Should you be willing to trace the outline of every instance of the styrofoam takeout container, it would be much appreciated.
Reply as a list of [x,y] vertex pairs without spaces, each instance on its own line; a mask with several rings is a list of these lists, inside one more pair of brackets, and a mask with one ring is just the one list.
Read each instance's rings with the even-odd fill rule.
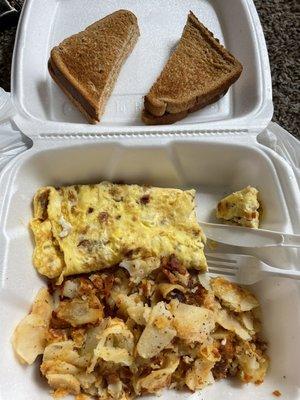
[[[32,140],[32,147],[12,159],[0,174],[0,257],[1,279],[0,337],[1,349],[0,400],[42,400],[50,398],[48,387],[40,377],[37,366],[25,367],[18,364],[10,344],[10,338],[15,325],[28,311],[36,292],[45,283],[32,266],[33,239],[28,231],[28,223],[32,215],[31,202],[36,189],[42,186],[98,182],[105,179],[186,188],[194,187],[197,191],[197,208],[199,219],[214,222],[214,207],[221,196],[250,184],[260,189],[264,211],[263,228],[300,234],[300,207],[299,188],[296,177],[298,171],[273,150],[263,144],[269,131],[264,130],[270,121],[272,114],[271,80],[267,53],[261,27],[252,0],[189,0],[149,0],[145,2],[134,0],[27,0],[18,31],[13,64],[12,96],[15,113],[13,120],[19,130]],[[142,127],[139,119],[142,97],[148,90],[180,35],[190,8],[243,63],[244,71],[240,79],[219,102],[193,114],[174,125],[163,127]],[[141,38],[123,68],[101,124],[93,126],[87,124],[51,80],[47,71],[47,61],[50,49],[65,37],[80,30],[92,22],[120,8],[132,10],[137,16],[141,30]],[[295,400],[300,398],[300,371],[298,367],[300,356],[300,287],[291,280],[265,279],[250,288],[258,295],[263,309],[265,334],[270,346],[271,367],[263,385],[242,385],[234,381],[221,381],[195,394],[166,391],[160,399],[259,400],[273,399],[272,391],[281,390],[283,399]],[[218,245],[218,251],[243,252],[256,255],[273,266],[300,270],[299,251],[292,249],[285,250],[280,248],[252,250]],[[287,151],[291,160],[293,155]]]

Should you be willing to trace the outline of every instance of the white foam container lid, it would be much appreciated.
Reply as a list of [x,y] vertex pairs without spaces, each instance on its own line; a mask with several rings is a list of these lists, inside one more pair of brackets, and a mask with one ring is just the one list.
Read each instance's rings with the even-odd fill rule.
[[[189,130],[219,129],[249,129],[265,127],[270,120],[273,112],[270,71],[266,47],[261,26],[252,0],[188,0],[150,0],[146,1],[128,0],[27,0],[19,28],[13,65],[13,100],[18,112],[15,121],[22,131],[31,136],[43,133],[75,133],[136,132],[157,131],[157,127],[144,126],[140,119],[144,97],[159,74],[171,51],[180,38],[189,10],[193,11],[199,18],[215,35],[243,64],[244,70],[240,78],[220,101],[190,115],[172,126],[159,127],[161,131],[169,132]],[[51,48],[61,42],[64,38],[81,30],[91,23],[120,8],[130,9],[137,16],[141,34],[138,42],[122,69],[100,125],[88,125],[80,113],[70,102],[53,81],[48,73],[47,64]]]
[[[270,73],[267,52],[261,28],[254,5],[251,0],[213,0],[167,1],[149,0],[145,2],[134,0],[27,0],[17,38],[13,66],[12,98],[16,110],[13,120],[21,131],[32,139],[26,152],[22,143],[7,144],[0,159],[12,158],[0,174],[0,272],[1,282],[0,335],[1,351],[0,400],[44,400],[51,398],[46,383],[41,379],[37,365],[25,367],[18,364],[10,344],[10,338],[15,325],[28,311],[36,292],[45,283],[32,266],[33,240],[29,233],[28,222],[32,215],[32,199],[36,189],[42,186],[97,182],[104,179],[184,188],[193,186],[197,191],[197,208],[199,219],[213,222],[216,202],[224,195],[247,185],[259,188],[264,208],[263,228],[300,234],[299,166],[297,142],[289,141],[279,128],[272,126],[266,129],[273,112]],[[142,96],[147,92],[181,33],[190,8],[243,63],[244,71],[240,79],[219,102],[191,115],[173,126],[159,127],[142,127],[139,119]],[[85,27],[90,23],[119,8],[131,9],[138,17],[142,37],[123,68],[101,124],[93,126],[86,123],[48,76],[47,63],[50,49],[65,37]],[[239,384],[233,380],[221,381],[195,394],[165,391],[160,399],[259,400],[275,399],[271,392],[281,390],[283,399],[295,400],[300,398],[300,334],[300,288],[297,283],[286,279],[265,279],[251,287],[261,301],[263,312],[264,332],[269,344],[271,366],[264,383],[260,386]],[[274,266],[300,270],[298,250],[280,248],[252,250],[218,245],[218,251],[251,253]],[[11,130],[10,123],[0,125],[0,141]]]

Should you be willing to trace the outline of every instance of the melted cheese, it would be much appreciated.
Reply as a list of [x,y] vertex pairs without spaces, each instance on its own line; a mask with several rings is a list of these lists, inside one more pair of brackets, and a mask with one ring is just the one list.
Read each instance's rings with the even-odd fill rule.
[[[194,190],[183,191],[178,189],[169,189],[131,185],[120,185],[103,182],[99,184],[63,187],[59,189],[52,187],[40,188],[34,199],[34,219],[31,224],[35,236],[36,244],[34,255],[34,263],[39,272],[51,278],[89,272],[103,269],[118,264],[124,260],[146,260],[152,257],[162,257],[174,254],[183,265],[200,270],[207,270],[207,265],[203,251],[205,238],[197,222],[195,213]],[[53,262],[47,254],[43,237],[40,236],[40,229],[35,229],[36,225],[47,224],[47,240],[52,252],[57,249],[60,261],[63,254],[63,267],[53,269]]]

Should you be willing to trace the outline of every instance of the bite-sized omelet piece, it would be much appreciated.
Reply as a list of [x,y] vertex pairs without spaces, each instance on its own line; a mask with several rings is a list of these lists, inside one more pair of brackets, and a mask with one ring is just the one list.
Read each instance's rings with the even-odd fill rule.
[[207,265],[203,251],[205,237],[196,219],[195,208],[195,190],[170,189],[132,185],[125,185],[104,182],[94,185],[78,185],[58,188],[46,187],[38,190],[34,199],[34,219],[30,222],[35,237],[36,245],[33,262],[35,266],[40,273],[51,278],[58,277],[62,280],[64,276],[89,272],[103,269],[120,263],[125,260],[136,260],[159,259],[174,255],[179,262],[187,268],[194,268],[200,270],[207,270]]
[[247,227],[254,228],[259,228],[259,211],[260,205],[258,199],[258,191],[255,187],[247,186],[247,187],[239,191],[233,193],[227,196],[220,201],[217,206],[217,210],[216,215],[218,219],[222,219],[226,222]]

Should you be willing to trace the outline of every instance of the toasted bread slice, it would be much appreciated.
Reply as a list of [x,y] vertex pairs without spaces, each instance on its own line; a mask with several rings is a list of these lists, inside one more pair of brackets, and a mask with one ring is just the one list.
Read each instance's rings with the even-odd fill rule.
[[139,31],[137,19],[132,12],[125,10],[119,10],[88,26],[85,30],[67,38],[56,47],[52,49],[48,65],[49,71],[52,77],[65,93],[86,117],[90,123],[95,123],[99,122],[123,64],[135,45],[139,36]]
[[238,60],[225,49],[213,35],[196,17],[192,12],[190,12],[181,38],[176,48],[170,57],[160,75],[144,99],[144,110],[142,116],[143,121],[147,124],[167,124],[175,122],[183,118],[188,114],[216,101],[225,94],[228,89],[239,77],[242,71],[242,66]]

